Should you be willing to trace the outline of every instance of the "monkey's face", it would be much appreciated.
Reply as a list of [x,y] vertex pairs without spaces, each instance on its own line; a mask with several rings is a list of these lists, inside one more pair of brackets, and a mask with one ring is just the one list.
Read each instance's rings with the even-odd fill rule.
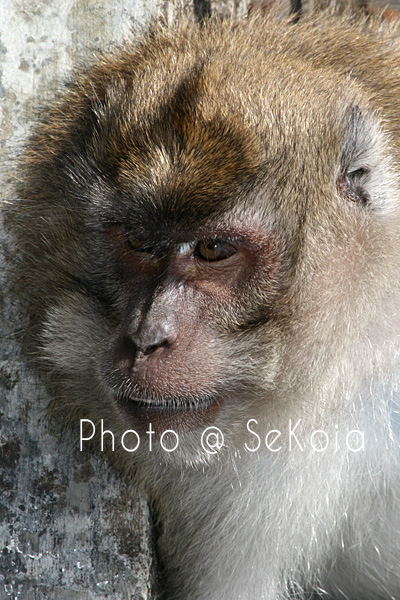
[[[242,394],[251,395],[250,388],[258,383],[265,389],[277,371],[276,350],[273,343],[275,327],[259,342],[259,349],[254,346],[257,335],[249,335],[249,330],[270,321],[279,280],[282,250],[274,235],[252,230],[251,225],[237,223],[216,227],[205,226],[197,233],[179,234],[176,228],[170,229],[163,243],[161,231],[158,237],[141,235],[121,224],[110,225],[105,235],[109,238],[111,260],[115,261],[114,272],[121,271],[122,283],[115,298],[118,315],[118,324],[110,339],[100,367],[102,380],[118,401],[122,411],[132,416],[132,420],[148,420],[181,430],[213,422],[225,403],[240,405]],[[261,377],[248,363],[250,355],[254,359],[263,357],[261,362],[269,375]],[[256,293],[262,294],[262,301],[257,301]]]
[[[192,50],[187,49],[186,29],[172,42],[168,36],[137,50],[125,51],[93,69],[55,107],[32,141],[25,158],[22,210],[18,213],[20,244],[25,247],[21,279],[29,289],[30,312],[36,319],[34,331],[56,397],[54,405],[72,407],[74,416],[100,421],[120,437],[127,428],[145,434],[150,422],[158,435],[170,428],[181,436],[180,456],[190,462],[201,456],[200,434],[209,424],[220,427],[230,448],[246,433],[246,421],[254,417],[272,428],[297,405],[302,407],[307,390],[323,389],[326,371],[333,387],[324,389],[325,396],[336,393],[334,372],[358,370],[348,360],[357,327],[368,324],[375,302],[369,300],[365,283],[382,269],[381,252],[389,226],[382,215],[391,206],[393,179],[384,136],[356,105],[357,94],[346,81],[303,70],[284,57],[259,56],[260,70],[249,79],[246,61],[240,53],[229,61],[222,60],[217,34],[214,62],[201,61],[204,33],[193,33]],[[231,52],[230,37],[241,34],[229,31],[224,51]]]
[[[134,429],[144,435],[150,424],[158,435],[171,428],[180,436],[183,452],[196,447],[195,455],[201,454],[200,434],[206,427],[217,424],[223,430],[234,431],[236,426],[245,427],[246,419],[258,415],[260,401],[272,387],[279,371],[285,319],[291,309],[285,283],[291,268],[284,234],[279,233],[271,215],[267,217],[242,173],[220,159],[221,141],[214,159],[221,177],[225,177],[226,195],[220,198],[210,189],[208,198],[197,198],[198,191],[195,186],[182,192],[180,174],[171,182],[176,167],[175,157],[169,161],[166,171],[169,187],[161,185],[149,195],[145,184],[140,192],[138,182],[134,192],[129,189],[129,174],[118,181],[115,188],[120,190],[119,202],[115,200],[98,208],[91,206],[87,214],[83,241],[86,245],[88,275],[91,289],[96,289],[97,314],[102,313],[106,326],[103,334],[99,331],[100,346],[95,349],[95,376],[101,391],[118,415],[118,426]],[[49,332],[58,330],[63,319],[68,320],[72,309],[59,307],[46,326],[47,348],[53,356],[60,353],[60,344],[51,348],[54,338]],[[85,334],[78,334],[76,347],[87,347],[87,325],[72,326]],[[251,211],[240,199],[254,195]],[[189,163],[184,172],[189,182],[193,177]],[[234,191],[236,205],[234,209],[228,183]],[[214,181],[221,183],[216,172]]]
[[[171,113],[155,134],[154,146],[146,148],[139,131],[131,131],[130,140],[108,141],[122,156],[111,155],[91,142],[97,165],[105,165],[105,178],[101,183],[92,178],[84,182],[86,202],[79,200],[82,222],[75,241],[80,254],[75,292],[58,299],[55,306],[47,308],[42,336],[46,356],[63,371],[75,375],[86,390],[88,376],[99,398],[98,405],[81,397],[89,419],[95,405],[97,417],[118,434],[129,428],[145,435],[150,423],[158,436],[168,428],[178,433],[185,456],[201,455],[200,434],[208,425],[218,425],[233,440],[236,428],[246,430],[246,419],[257,416],[279,373],[286,321],[292,310],[288,281],[294,270],[294,241],[288,238],[293,227],[271,202],[267,205],[260,189],[264,175],[263,165],[257,158],[263,154],[262,146],[251,131],[242,132],[236,123],[196,121],[191,111],[182,122]],[[66,261],[74,251],[59,240]],[[111,159],[119,165],[115,174],[110,166]]]

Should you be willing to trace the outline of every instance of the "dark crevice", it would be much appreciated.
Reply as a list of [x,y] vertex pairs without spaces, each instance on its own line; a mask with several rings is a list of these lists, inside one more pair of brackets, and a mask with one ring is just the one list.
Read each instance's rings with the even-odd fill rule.
[[197,21],[201,24],[205,20],[211,16],[211,0],[194,0],[193,6],[195,14]]
[[295,16],[294,17],[294,22],[298,22],[301,16],[302,12],[302,0],[290,0],[290,13]]

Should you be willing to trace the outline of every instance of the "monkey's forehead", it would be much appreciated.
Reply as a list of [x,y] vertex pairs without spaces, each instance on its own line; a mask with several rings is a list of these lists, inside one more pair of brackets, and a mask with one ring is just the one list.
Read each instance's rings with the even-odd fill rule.
[[265,155],[271,161],[305,140],[317,144],[321,137],[321,129],[340,130],[340,121],[348,104],[360,99],[359,89],[348,77],[327,63],[323,65],[313,56],[303,56],[299,48],[295,47],[289,31],[270,22],[263,24],[251,21],[244,28],[212,24],[202,30],[185,24],[178,30],[159,29],[137,46],[127,47],[93,68],[87,79],[80,82],[77,95],[71,99],[85,106],[76,108],[91,113],[98,133],[109,141],[107,148],[109,163],[115,158],[119,168],[128,160],[135,166],[147,155],[160,163],[167,155],[182,160],[184,151],[192,165],[199,161],[203,164],[214,149],[233,162],[237,156],[237,169],[245,162],[247,168],[257,166]]
[[[380,68],[379,79],[369,61],[373,34],[365,30],[364,37],[354,35],[353,29],[335,20],[317,24],[306,21],[299,26],[267,20],[250,20],[240,25],[210,23],[202,29],[186,22],[172,29],[156,25],[138,42],[116,50],[80,75],[67,93],[50,111],[35,136],[28,153],[30,164],[41,163],[66,176],[69,187],[72,178],[76,196],[84,195],[90,183],[102,182],[112,194],[132,199],[132,210],[163,211],[163,218],[205,219],[213,212],[220,213],[237,203],[238,195],[248,196],[260,181],[268,182],[271,197],[278,190],[314,181],[316,172],[323,179],[335,171],[341,150],[344,122],[349,106],[357,104],[379,108],[378,82],[385,78],[387,69]],[[367,86],[358,84],[358,75],[365,74],[367,65],[371,73]]]

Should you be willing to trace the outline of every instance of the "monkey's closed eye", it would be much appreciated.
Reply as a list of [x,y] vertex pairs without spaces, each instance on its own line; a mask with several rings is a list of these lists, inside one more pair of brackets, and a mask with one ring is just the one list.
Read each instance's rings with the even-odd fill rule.
[[152,253],[152,248],[149,248],[151,247],[145,245],[142,241],[134,237],[135,236],[131,233],[126,233],[126,242],[130,249],[131,249],[137,252],[141,252]]
[[227,242],[220,240],[203,240],[198,243],[195,250],[195,255],[202,260],[209,262],[216,261],[220,261],[228,258],[236,253],[236,248],[231,244]]

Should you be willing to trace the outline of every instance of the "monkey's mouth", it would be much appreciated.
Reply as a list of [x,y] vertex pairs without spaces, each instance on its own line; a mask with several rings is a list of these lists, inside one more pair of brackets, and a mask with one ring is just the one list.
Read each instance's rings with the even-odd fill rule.
[[116,394],[117,404],[125,415],[133,421],[135,425],[147,425],[151,423],[166,427],[174,427],[178,429],[185,429],[197,426],[202,426],[206,423],[213,422],[219,411],[221,400],[217,395],[196,398],[166,397],[147,397],[120,392]]
[[206,410],[212,405],[218,401],[217,395],[211,395],[199,398],[165,397],[147,397],[135,394],[133,395],[122,392],[118,392],[116,395],[117,402],[127,408],[133,406],[139,409],[147,411],[164,412],[181,412],[202,411]]
[[136,403],[140,408],[161,411],[182,411],[201,410],[207,408],[216,400],[213,398],[202,399],[197,401],[188,399],[160,400],[150,400],[146,398],[138,398],[129,398],[128,402]]

